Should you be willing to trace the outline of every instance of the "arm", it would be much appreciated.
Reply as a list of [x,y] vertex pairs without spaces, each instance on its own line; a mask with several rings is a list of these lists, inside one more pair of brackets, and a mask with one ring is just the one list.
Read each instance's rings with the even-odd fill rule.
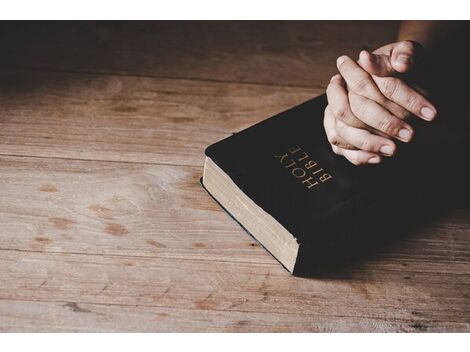
[[402,21],[400,25],[397,41],[403,41],[410,40],[419,43],[427,52],[431,51],[448,36],[452,30],[452,24],[441,21]]

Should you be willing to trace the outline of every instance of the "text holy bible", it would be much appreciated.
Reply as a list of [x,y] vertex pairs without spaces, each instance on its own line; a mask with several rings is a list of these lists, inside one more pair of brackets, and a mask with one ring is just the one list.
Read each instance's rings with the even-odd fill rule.
[[[366,233],[381,236],[382,230],[393,225],[395,217],[389,213],[396,214],[407,207],[401,206],[397,209],[394,200],[406,203],[408,207],[414,204],[409,192],[417,193],[419,188],[427,189],[412,169],[424,170],[413,157],[403,157],[398,165],[389,160],[381,165],[358,167],[332,152],[323,129],[323,113],[327,103],[323,95],[261,122],[214,144],[207,148],[202,184],[209,193],[255,238],[290,272],[301,275],[338,253],[347,253],[350,245]],[[432,181],[428,174],[427,181]]]

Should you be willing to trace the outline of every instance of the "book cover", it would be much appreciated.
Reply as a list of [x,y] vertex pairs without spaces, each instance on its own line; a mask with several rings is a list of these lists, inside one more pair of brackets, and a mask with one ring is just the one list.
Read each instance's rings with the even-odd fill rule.
[[[313,268],[337,261],[347,256],[354,244],[362,243],[372,236],[380,236],[388,229],[393,227],[398,215],[416,209],[416,203],[426,201],[430,185],[436,180],[428,173],[424,180],[420,176],[429,169],[430,163],[424,157],[416,158],[414,150],[410,148],[398,158],[389,159],[379,165],[358,167],[332,152],[323,129],[323,113],[327,104],[326,97],[322,95],[268,119],[208,147],[205,155],[228,180],[224,187],[231,182],[241,191],[240,195],[219,196],[219,192],[225,192],[223,186],[219,191],[210,189],[205,182],[206,170],[202,182],[212,196],[244,227],[291,272],[299,275],[308,274]],[[285,259],[282,251],[290,251],[278,243],[270,243],[269,234],[257,236],[273,219],[284,231],[291,235],[293,240],[292,248],[298,245],[292,258]],[[247,217],[246,204],[236,210],[237,202],[242,204],[245,197],[256,205],[256,215]],[[252,225],[263,217],[267,217],[261,224]],[[271,230],[272,236],[278,230]]]

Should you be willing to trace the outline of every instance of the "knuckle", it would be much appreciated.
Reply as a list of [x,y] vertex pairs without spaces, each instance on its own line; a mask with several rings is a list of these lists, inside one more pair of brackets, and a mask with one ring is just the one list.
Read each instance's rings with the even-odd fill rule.
[[367,92],[369,91],[371,87],[371,83],[368,77],[364,76],[360,76],[362,77],[359,77],[352,82],[352,87],[351,87],[354,91],[364,93],[362,92]]
[[382,92],[386,97],[391,99],[395,97],[399,86],[399,80],[395,78],[389,78],[385,80],[384,81],[382,87]]
[[407,110],[411,112],[415,112],[419,110],[418,106],[419,106],[420,103],[418,98],[413,94],[407,94],[405,100],[405,105]]
[[337,145],[339,141],[338,135],[333,130],[328,133],[327,134],[327,138],[328,142],[332,145]]
[[392,135],[396,128],[394,121],[390,118],[386,117],[381,119],[378,125],[380,131],[390,135],[391,133]]
[[347,118],[347,110],[345,106],[339,105],[341,106],[332,106],[332,110],[333,114],[337,119],[342,120],[346,120]]
[[356,95],[351,95],[350,100],[350,105],[353,112],[357,117],[359,117],[363,116],[367,109],[368,108],[366,103],[365,100],[364,100],[360,98]]
[[374,149],[374,144],[371,140],[366,138],[367,139],[363,139],[360,144],[360,149],[364,150],[365,151],[373,151]]

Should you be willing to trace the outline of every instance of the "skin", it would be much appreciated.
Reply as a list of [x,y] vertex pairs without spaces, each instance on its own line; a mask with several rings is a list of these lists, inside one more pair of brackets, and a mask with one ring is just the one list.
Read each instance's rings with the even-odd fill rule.
[[357,61],[347,56],[340,56],[336,63],[339,74],[333,76],[327,88],[328,105],[324,114],[324,126],[328,140],[336,154],[341,155],[355,165],[377,164],[396,153],[398,143],[408,143],[413,140],[414,130],[408,121],[419,119],[430,122],[436,118],[438,112],[434,104],[410,84],[409,79],[419,67],[426,52],[432,50],[434,43],[440,37],[434,33],[446,34],[439,22],[423,21],[406,21],[401,24],[397,42],[384,45],[370,53],[362,50]]

